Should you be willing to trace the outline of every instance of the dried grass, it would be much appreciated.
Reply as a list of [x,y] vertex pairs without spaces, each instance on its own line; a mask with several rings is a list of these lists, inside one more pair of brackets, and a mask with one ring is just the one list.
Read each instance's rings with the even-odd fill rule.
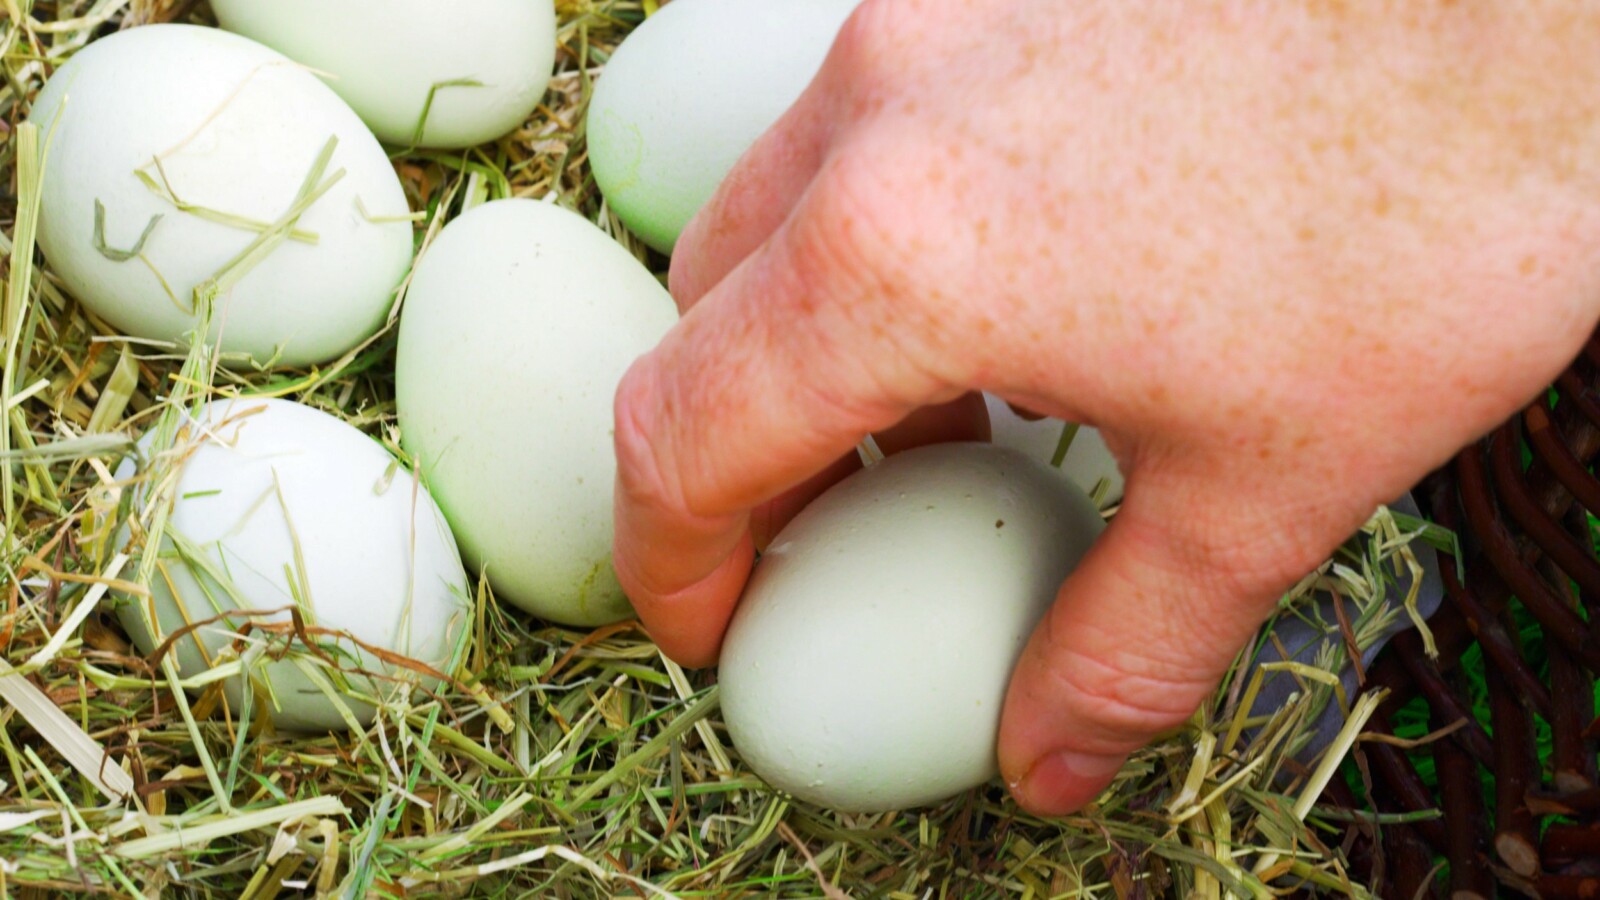
[[[551,627],[501,608],[480,588],[469,649],[451,685],[411,706],[387,704],[370,730],[344,736],[298,737],[232,718],[215,685],[189,702],[169,661],[139,658],[109,614],[108,586],[137,594],[152,576],[150,558],[129,560],[111,538],[127,508],[109,474],[136,434],[174,424],[179,407],[219,392],[288,397],[327,411],[397,448],[392,376],[394,326],[324,369],[244,373],[214,367],[209,357],[122,338],[76,304],[31,252],[31,173],[18,170],[38,137],[19,130],[31,97],[51,68],[95,36],[120,27],[175,19],[206,21],[206,7],[184,0],[0,0],[0,159],[7,191],[0,203],[7,282],[0,460],[4,461],[5,524],[0,567],[0,893],[37,897],[78,890],[127,896],[517,896],[1024,897],[1267,896],[1296,886],[1355,896],[1315,799],[1338,759],[1294,776],[1286,760],[1317,710],[1340,699],[1315,667],[1305,667],[1305,692],[1266,721],[1250,721],[1245,659],[1188,726],[1136,755],[1107,794],[1077,817],[1045,822],[1021,813],[995,784],[924,811],[848,816],[798,803],[769,790],[740,764],[720,725],[713,677],[673,667],[630,624],[586,633]],[[416,152],[395,157],[425,244],[462,205],[502,196],[548,197],[590,216],[658,271],[663,268],[606,213],[586,168],[581,120],[592,78],[649,0],[560,0],[560,68],[546,102],[522,129],[495,144],[457,153]],[[1402,539],[1355,551],[1305,581],[1283,605],[1288,612],[1318,584],[1336,584],[1347,598],[1382,598],[1410,551]],[[1369,599],[1361,622],[1401,614]],[[289,219],[262,234],[293,239]]]

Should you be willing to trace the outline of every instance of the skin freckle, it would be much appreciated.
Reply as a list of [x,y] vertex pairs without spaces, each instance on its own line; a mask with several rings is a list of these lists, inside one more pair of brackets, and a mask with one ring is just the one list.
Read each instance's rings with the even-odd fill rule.
[[1040,217],[1046,229],[1054,233],[1060,233],[1066,231],[1066,221],[1059,203],[1051,202],[1043,206],[1040,210]]
[[1063,334],[1072,333],[1077,329],[1078,323],[1078,317],[1075,311],[1071,309],[1065,309],[1060,312],[1057,318],[1059,329],[1059,333]]

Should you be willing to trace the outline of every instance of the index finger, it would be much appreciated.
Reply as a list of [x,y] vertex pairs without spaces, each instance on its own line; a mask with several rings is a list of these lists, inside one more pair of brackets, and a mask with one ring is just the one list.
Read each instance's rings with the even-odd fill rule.
[[647,628],[667,655],[692,666],[712,663],[754,558],[749,533],[749,511],[825,468],[871,433],[891,426],[919,407],[952,400],[964,391],[936,373],[922,335],[902,321],[899,303],[886,302],[873,278],[872,239],[861,233],[824,176],[815,181],[792,217],[685,316],[654,351],[639,360],[623,379],[616,398],[617,487],[614,564],[622,585]]

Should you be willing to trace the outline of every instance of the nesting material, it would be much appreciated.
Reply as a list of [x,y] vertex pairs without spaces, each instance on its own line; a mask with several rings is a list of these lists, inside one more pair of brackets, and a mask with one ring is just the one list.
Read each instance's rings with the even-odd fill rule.
[[[326,412],[388,448],[400,447],[393,374],[397,322],[390,320],[357,349],[318,367],[222,367],[204,345],[178,349],[125,338],[79,300],[52,260],[31,253],[42,134],[22,120],[45,78],[78,52],[133,25],[178,20],[211,27],[209,4],[177,0],[31,0],[18,18],[0,17],[0,49],[9,76],[0,82],[1,167],[16,196],[0,199],[6,286],[0,322],[0,654],[37,700],[0,709],[0,856],[6,890],[48,896],[88,890],[127,897],[184,891],[250,899],[291,893],[534,896],[1265,896],[1272,890],[1370,898],[1358,841],[1347,849],[1335,829],[1369,815],[1330,805],[1346,779],[1313,777],[1287,751],[1337,697],[1320,660],[1303,669],[1305,691],[1261,722],[1250,716],[1248,660],[1242,657],[1188,725],[1136,753],[1108,791],[1078,816],[1044,821],[1019,811],[996,781],[910,813],[853,814],[810,804],[768,787],[731,746],[715,676],[669,665],[634,622],[592,629],[559,627],[497,600],[490,582],[473,572],[464,665],[432,691],[388,695],[366,730],[301,733],[258,727],[215,681],[189,680],[132,644],[109,607],[118,595],[143,603],[162,576],[116,542],[126,521],[152,536],[164,523],[158,507],[133,512],[132,489],[112,477],[136,436],[160,428],[166,450],[197,405],[237,394],[282,396]],[[425,256],[445,225],[486,200],[550,197],[665,274],[599,195],[588,161],[582,114],[620,41],[658,5],[652,0],[560,1],[556,69],[544,105],[505,139],[461,153],[397,152],[395,167],[417,220],[406,233]],[[1318,576],[1350,601],[1352,615],[1386,602],[1412,535],[1344,547]],[[509,383],[481,377],[460,388],[455,399],[512,409],[526,397]],[[1432,864],[1419,830],[1441,824],[1426,815],[1383,821],[1383,835],[1412,835],[1424,877]],[[1551,860],[1584,853],[1588,833],[1548,828],[1542,853]],[[1378,749],[1402,750],[1346,734],[1315,765],[1324,776],[1346,746],[1369,755],[1379,784]],[[1305,584],[1283,598],[1280,620],[1318,615]],[[166,484],[179,458],[160,453],[148,462],[153,485]],[[474,283],[466,277],[448,293],[460,315],[471,315]],[[458,351],[444,369],[484,363]],[[96,784],[133,799],[108,803]],[[294,161],[303,177],[316,160]]]

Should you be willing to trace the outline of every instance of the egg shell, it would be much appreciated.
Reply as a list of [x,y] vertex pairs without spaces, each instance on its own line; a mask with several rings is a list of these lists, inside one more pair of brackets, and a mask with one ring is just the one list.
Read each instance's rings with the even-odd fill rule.
[[[183,445],[194,450],[184,459],[150,602],[128,597],[118,606],[119,619],[143,654],[183,626],[235,610],[276,610],[272,615],[236,616],[192,630],[173,645],[180,676],[187,680],[204,673],[247,624],[290,622],[289,607],[302,606],[305,624],[348,636],[446,672],[470,622],[470,592],[454,541],[432,499],[382,446],[345,422],[307,406],[276,399],[242,399],[209,403],[191,419]],[[397,681],[316,667],[316,656],[296,639],[292,656],[270,660],[288,641],[256,630],[244,655],[277,728],[300,731],[342,730],[347,726],[338,708],[295,661],[296,655],[333,685],[341,677],[360,695],[388,698],[396,693]],[[347,638],[318,633],[312,637],[345,665],[433,687],[438,679],[386,663]],[[368,703],[340,698],[361,725],[371,722],[375,709]],[[243,682],[234,676],[223,683],[235,714],[243,701]],[[137,469],[131,457],[115,473],[119,481],[133,478]],[[149,458],[155,436],[151,432],[139,441],[140,455]],[[198,547],[197,558],[180,554],[179,547]],[[143,485],[136,488],[135,507],[145,503]],[[152,607],[161,637],[148,627]],[[124,526],[118,540],[125,544],[130,531]]]
[[477,207],[449,224],[418,263],[402,315],[397,355],[396,392],[403,445],[421,467],[456,533],[469,565],[484,570],[499,597],[541,617],[570,625],[598,625],[632,615],[611,565],[614,468],[612,400],[618,383],[632,361],[653,347],[677,319],[674,302],[654,276],[608,235],[573,211],[530,200],[502,200]]
[[1012,669],[1032,629],[1053,601],[1060,585],[1104,527],[1089,498],[1056,471],[1010,449],[984,444],[942,444],[906,451],[848,477],[808,506],[779,534],[754,571],[725,639],[719,669],[723,716],[742,758],[769,783],[802,799],[843,811],[878,811],[923,806],[981,784],[996,774],[996,743],[1002,704]]
[[709,198],[746,149],[794,103],[818,71],[839,29],[860,0],[675,0],[637,27],[612,54],[596,84],[588,112],[586,129],[590,160],[597,183],[609,206],[633,232],[653,248],[669,254],[684,226]]
[[[1079,426],[1061,466],[1062,471],[1084,491],[1093,495],[1097,485],[1103,481],[1106,486],[1101,502],[1110,506],[1122,498],[1125,482],[1117,462],[1098,430],[1088,426]],[[1053,459],[1065,424],[1062,420],[1048,417],[1031,421],[1016,414],[1005,401],[994,395],[985,393],[985,399],[990,417],[993,443],[1019,450],[1031,458],[1048,463]]]
[[380,139],[398,146],[411,146],[426,109],[426,126],[416,147],[459,148],[496,139],[521,125],[541,100],[553,70],[556,49],[554,4],[549,0],[454,0],[444,5],[431,0],[211,0],[221,26],[259,41],[328,76],[329,85],[350,104]]
[[[317,78],[267,47],[216,29],[182,25],[151,25],[116,33],[88,45],[57,70],[39,94],[30,117],[48,137],[38,240],[52,268],[85,306],[128,335],[176,342],[194,327],[194,288],[215,276],[259,236],[259,232],[185,212],[135,177],[140,169],[185,203],[266,224],[288,212],[329,138],[338,142],[323,178],[344,173],[299,219],[296,227],[317,242],[284,241],[217,300],[209,337],[227,351],[243,351],[257,361],[302,366],[339,356],[372,334],[383,322],[411,254],[411,226],[404,221],[376,222],[362,214],[358,201],[372,217],[400,217],[409,211],[400,183],[382,148],[349,107]],[[96,247],[96,201],[104,207],[103,246],[117,257],[139,247],[143,256],[115,259]]]

